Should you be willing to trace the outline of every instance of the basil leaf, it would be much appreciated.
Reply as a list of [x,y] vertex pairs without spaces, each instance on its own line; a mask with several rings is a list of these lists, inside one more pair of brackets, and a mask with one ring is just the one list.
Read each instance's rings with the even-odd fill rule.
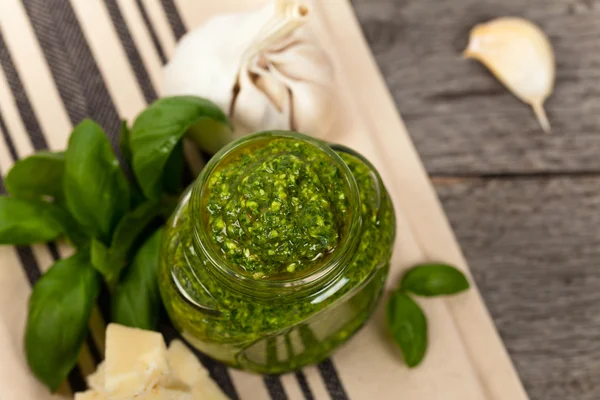
[[406,291],[422,296],[434,296],[455,294],[468,289],[470,285],[464,274],[459,270],[452,266],[443,264],[422,264],[414,267],[407,271],[402,278],[401,283],[401,288]]
[[119,284],[112,298],[112,318],[114,322],[124,325],[149,330],[156,330],[161,309],[161,302],[158,285],[158,275],[159,256],[163,232],[162,229],[154,233],[139,250],[124,277]]
[[387,324],[393,338],[400,348],[406,365],[411,368],[418,366],[423,359],[426,352],[428,339],[427,326],[427,321],[425,316],[418,304],[402,291],[395,291],[387,302],[386,313]]
[[124,216],[116,227],[111,243],[110,248],[108,248],[101,242],[97,240],[92,240],[91,251],[91,260],[93,265],[104,277],[109,286],[113,286],[116,282],[123,267],[125,266],[128,255],[135,242],[152,220],[160,214],[161,208],[160,202],[156,201],[149,201],[142,204],[135,209]]
[[84,120],[74,130],[70,138],[65,157],[65,174],[63,183],[67,207],[75,219],[84,227],[94,235],[106,241],[110,236],[115,226],[129,207],[130,197],[129,185],[107,138],[101,127],[91,120]]
[[48,386],[54,392],[76,364],[81,347],[87,337],[89,317],[100,289],[100,278],[91,266],[86,253],[77,253],[70,258],[58,261],[35,285],[29,301],[29,310],[25,334],[25,350],[28,363],[35,376]]
[[116,227],[111,243],[111,250],[125,257],[127,256],[136,239],[138,238],[152,220],[160,214],[161,208],[161,203],[155,200],[151,200],[143,203],[135,209],[124,216]]
[[130,133],[130,143],[133,156],[133,169],[139,184],[146,197],[150,199],[159,198],[163,190],[163,171],[171,154],[186,132],[193,127],[194,137],[210,136],[218,129],[230,131],[230,126],[226,116],[216,105],[209,101],[201,98],[190,96],[179,96],[162,98],[151,105],[137,117]]
[[168,159],[163,172],[163,183],[164,191],[168,194],[179,195],[183,190],[184,155],[183,148],[183,141],[180,141],[176,146]]
[[108,285],[108,286],[112,288],[118,279],[118,272],[124,267],[124,259],[117,259],[114,254],[112,254],[107,246],[98,239],[92,239],[90,249],[90,260],[92,265],[97,271],[101,273]]
[[235,139],[234,137],[234,133],[230,125],[223,124],[218,121],[209,119],[204,119],[197,124],[191,127],[187,134],[188,137],[203,151],[211,155],[216,153],[223,147]]
[[51,203],[41,201],[20,199],[2,196],[0,199],[0,244],[4,244],[23,245],[54,240],[62,233],[66,231],[68,215],[61,209],[57,206]]
[[146,200],[145,199],[135,179],[132,175],[132,156],[130,144],[130,130],[126,121],[122,121],[121,129],[119,139],[119,144],[122,157],[124,162],[129,169],[126,176],[132,183],[130,187],[131,203],[132,207],[136,207]]
[[63,201],[63,187],[62,183],[65,162],[64,153],[39,152],[24,159],[17,161],[10,170],[5,179],[5,185],[9,193],[13,196],[20,198],[41,200],[47,197],[50,197],[58,201]]

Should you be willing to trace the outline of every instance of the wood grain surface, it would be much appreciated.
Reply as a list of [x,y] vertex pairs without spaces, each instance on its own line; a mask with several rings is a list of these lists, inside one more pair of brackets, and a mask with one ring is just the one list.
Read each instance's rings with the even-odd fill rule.
[[[365,32],[420,154],[431,174],[440,175],[466,174],[473,175],[507,173],[585,172],[600,171],[600,47],[600,0],[575,1],[571,0],[451,0],[353,0]],[[547,32],[554,46],[557,59],[557,82],[554,94],[546,105],[553,128],[553,135],[544,135],[529,108],[511,95],[476,61],[462,59],[461,54],[467,43],[469,30],[474,24],[502,15],[519,15],[535,21]]]
[[[600,382],[597,378],[600,370],[600,0],[484,0],[353,0],[358,17],[410,133],[432,179],[493,317],[530,395],[533,400],[596,400],[600,398]],[[555,48],[557,59],[557,80],[555,92],[546,105],[554,131],[549,136],[541,131],[530,109],[511,95],[478,63],[459,57],[467,42],[469,29],[475,24],[504,14],[522,16],[537,22],[548,34]]]

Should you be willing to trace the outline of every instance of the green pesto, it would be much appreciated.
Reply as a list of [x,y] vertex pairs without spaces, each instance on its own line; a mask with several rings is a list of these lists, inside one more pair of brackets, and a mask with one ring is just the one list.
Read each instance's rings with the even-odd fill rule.
[[257,279],[266,279],[285,276],[295,272],[303,272],[308,268],[316,268],[324,262],[337,246],[347,226],[348,196],[340,170],[323,151],[308,142],[290,138],[263,139],[228,156],[211,175],[208,181],[206,204],[203,209],[207,215],[206,219],[212,233],[211,238],[227,260],[247,274]]
[[[262,373],[280,373],[321,361],[356,332],[368,319],[379,299],[387,276],[395,232],[395,217],[391,201],[376,172],[371,165],[341,147],[336,150],[348,167],[358,187],[360,199],[353,198],[339,168],[329,155],[300,140],[279,140],[275,137],[241,149],[221,161],[206,180],[207,187],[199,213],[189,204],[196,191],[187,194],[176,211],[165,234],[159,274],[161,294],[172,321],[190,343],[209,355],[232,366]],[[199,222],[206,230],[212,246],[218,250],[229,267],[260,283],[310,274],[332,256],[345,260],[339,273],[308,292],[292,291],[281,296],[263,296],[263,287],[257,287],[256,293],[245,291],[216,274],[194,240],[194,228]],[[360,201],[361,224],[355,248],[342,250],[350,229],[350,205],[352,201]],[[274,255],[268,252],[273,246],[278,248]],[[227,241],[235,243],[234,252]],[[277,238],[270,235],[273,230],[277,231]]]

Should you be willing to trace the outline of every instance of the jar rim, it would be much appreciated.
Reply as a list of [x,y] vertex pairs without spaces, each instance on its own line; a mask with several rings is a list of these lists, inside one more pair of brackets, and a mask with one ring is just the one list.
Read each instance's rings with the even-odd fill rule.
[[203,223],[203,219],[199,218],[193,223],[194,243],[214,268],[217,276],[234,284],[249,294],[268,297],[291,293],[302,292],[339,275],[347,264],[346,259],[356,249],[362,228],[361,203],[359,189],[356,181],[348,166],[338,154],[325,142],[297,132],[289,131],[266,131],[245,136],[225,146],[210,159],[193,186],[191,200],[192,214],[202,216],[202,200],[206,192],[209,179],[215,169],[219,166],[221,161],[242,147],[257,141],[272,138],[292,138],[309,143],[328,155],[340,170],[348,188],[350,216],[347,232],[342,236],[341,246],[335,249],[327,261],[305,275],[301,275],[279,280],[264,280],[256,279],[242,273],[231,266],[231,262],[218,252],[208,235],[208,231]]

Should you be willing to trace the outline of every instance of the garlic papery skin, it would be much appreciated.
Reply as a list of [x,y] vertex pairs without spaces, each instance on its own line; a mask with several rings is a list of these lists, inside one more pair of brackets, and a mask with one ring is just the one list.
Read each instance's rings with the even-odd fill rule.
[[550,132],[550,124],[544,109],[544,102],[551,94],[554,86],[556,71],[554,54],[550,41],[541,29],[530,21],[521,18],[511,17],[502,17],[477,25],[472,29],[468,46],[464,53],[465,57],[475,59],[483,63],[515,96],[532,107],[541,126],[545,132]]
[[[257,10],[249,12],[218,15],[184,36],[178,45],[174,55],[164,69],[164,95],[195,95],[211,100],[227,113],[234,126],[233,139],[253,132],[278,129],[295,130],[320,138],[326,138],[333,129],[338,115],[338,104],[335,88],[335,76],[331,61],[306,24],[312,12],[309,6],[296,0],[276,0]],[[217,149],[204,149],[211,152]]]

